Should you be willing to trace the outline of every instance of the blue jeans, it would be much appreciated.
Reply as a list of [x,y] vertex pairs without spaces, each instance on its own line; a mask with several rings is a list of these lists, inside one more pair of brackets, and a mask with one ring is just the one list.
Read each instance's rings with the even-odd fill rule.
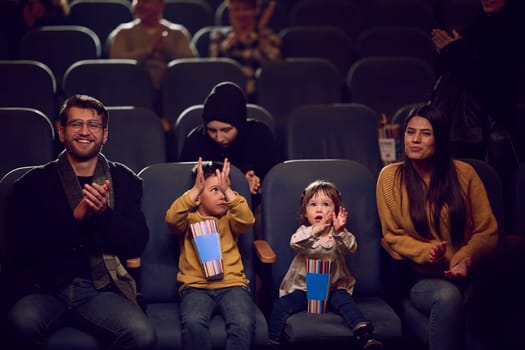
[[429,317],[429,350],[458,350],[464,348],[464,300],[462,291],[458,286],[449,280],[436,278],[419,279],[412,287],[410,291],[410,299],[415,308]]
[[9,322],[14,334],[15,341],[28,347],[44,347],[50,334],[55,330],[71,323],[78,328],[88,330],[96,336],[104,337],[110,341],[109,349],[151,349],[156,342],[156,335],[155,330],[146,316],[138,306],[122,296],[112,291],[99,291],[95,289],[91,280],[75,278],[70,285],[55,293],[48,293],[32,294],[22,297],[11,309],[9,313]]
[[190,287],[186,287],[182,290],[181,301],[182,343],[184,349],[206,350],[211,349],[210,321],[213,315],[218,312],[223,316],[226,326],[227,337],[225,349],[229,350],[236,349],[250,349],[255,327],[255,306],[253,302],[252,297],[247,288],[239,286],[215,289],[203,289]]
[[[281,337],[288,317],[296,313],[307,310],[307,297],[306,292],[297,290],[278,299],[275,304],[269,319],[269,340],[280,342]],[[342,316],[349,327],[353,328],[360,323],[367,321],[352,296],[342,289],[337,289],[330,292],[328,299],[328,309],[337,312]]]

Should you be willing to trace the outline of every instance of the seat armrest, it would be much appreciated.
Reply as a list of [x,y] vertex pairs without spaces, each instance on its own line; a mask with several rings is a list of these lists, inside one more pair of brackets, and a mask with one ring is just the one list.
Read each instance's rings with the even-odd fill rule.
[[398,253],[394,251],[386,241],[384,238],[381,238],[381,245],[391,257],[395,260],[404,260],[404,258]]
[[256,253],[262,263],[265,263],[270,264],[275,262],[276,260],[276,254],[268,243],[267,241],[261,240],[254,240],[253,245],[254,243]]

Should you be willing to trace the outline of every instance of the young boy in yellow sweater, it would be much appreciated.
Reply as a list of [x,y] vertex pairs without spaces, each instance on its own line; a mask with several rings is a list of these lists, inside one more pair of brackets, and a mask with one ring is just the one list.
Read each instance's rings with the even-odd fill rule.
[[[192,188],[176,199],[166,213],[166,221],[171,230],[179,237],[180,246],[179,269],[177,280],[180,284],[181,304],[182,339],[184,349],[195,349],[202,350],[211,349],[211,339],[209,331],[209,323],[214,312],[221,312],[227,326],[227,336],[226,349],[250,349],[255,322],[254,318],[255,308],[248,286],[249,282],[244,273],[244,269],[237,243],[239,235],[246,232],[253,226],[255,219],[245,198],[231,189],[230,164],[227,158],[223,164],[212,162],[204,163],[200,157],[194,173],[195,181]],[[198,253],[199,239],[203,238],[203,232],[219,238],[211,246],[217,247],[219,252],[212,252],[209,245]],[[210,263],[203,260],[210,257],[219,258]]]

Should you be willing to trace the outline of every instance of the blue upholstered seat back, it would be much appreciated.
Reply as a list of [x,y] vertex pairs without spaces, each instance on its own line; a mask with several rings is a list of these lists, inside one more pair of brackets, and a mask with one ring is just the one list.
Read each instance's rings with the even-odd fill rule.
[[367,168],[359,163],[349,160],[297,160],[281,163],[272,168],[265,178],[262,191],[263,225],[263,235],[275,251],[278,259],[272,268],[272,292],[275,299],[281,281],[295,255],[289,245],[290,238],[300,224],[296,216],[299,206],[300,194],[307,184],[316,179],[324,179],[334,182],[342,193],[344,205],[349,214],[348,221],[346,226],[357,238],[358,248],[356,253],[348,258],[348,266],[351,272],[357,278],[356,294],[360,296],[379,295],[381,291],[380,258],[380,229],[376,206],[375,191],[376,182],[375,178]]
[[[139,175],[143,180],[143,186],[144,190],[142,202],[143,209],[150,232],[150,238],[142,258],[141,275],[142,291],[147,302],[170,302],[179,300],[177,281],[179,249],[176,236],[170,231],[165,222],[165,213],[175,199],[193,186],[191,170],[195,164],[193,161],[180,163],[164,163],[152,165],[142,170]],[[239,247],[243,260],[246,273],[253,285],[254,279],[252,252],[253,234],[251,230],[239,238]],[[232,188],[238,192],[251,202],[247,182],[239,169],[231,166]]]
[[367,106],[355,103],[345,104],[307,105],[296,109],[291,113],[287,129],[287,159],[314,159],[337,158],[355,160],[366,166],[376,177],[383,165],[377,139],[377,128],[379,117],[377,113]]
[[136,172],[138,172],[147,166],[152,164],[166,162],[167,158],[164,132],[162,126],[161,120],[150,108],[127,106],[121,106],[119,107],[108,107],[109,117],[109,137],[103,148],[103,153],[111,160],[123,163]]

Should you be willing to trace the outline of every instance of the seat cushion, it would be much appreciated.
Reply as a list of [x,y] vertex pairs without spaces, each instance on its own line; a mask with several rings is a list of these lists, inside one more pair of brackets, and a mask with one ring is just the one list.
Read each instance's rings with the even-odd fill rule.
[[98,339],[84,331],[70,327],[65,327],[54,332],[48,340],[47,349],[58,350],[87,350],[104,349],[106,346]]
[[147,305],[147,314],[156,329],[157,337],[157,344],[156,349],[162,350],[169,349],[181,349],[181,333],[180,310],[179,303],[155,303]]
[[[288,318],[285,328],[285,337],[292,343],[303,343],[323,340],[326,339],[337,342],[351,341],[353,336],[351,329],[340,315],[333,312],[329,312],[321,315],[309,314],[305,311],[293,315]],[[397,339],[401,337],[401,321],[392,308],[384,301],[380,298],[376,297],[369,297],[356,299],[361,310],[364,314],[366,318],[372,322],[375,328],[374,334],[381,340],[386,341]]]
[[[153,324],[156,329],[157,335],[157,345],[156,349],[161,350],[173,350],[182,348],[180,313],[180,307],[179,303],[154,303],[147,306],[147,313]],[[213,349],[224,349],[226,336],[225,324],[221,315],[214,315],[211,321],[210,330]],[[256,333],[254,339],[254,346],[260,346],[266,344],[268,331],[266,321],[261,311],[256,307]]]

